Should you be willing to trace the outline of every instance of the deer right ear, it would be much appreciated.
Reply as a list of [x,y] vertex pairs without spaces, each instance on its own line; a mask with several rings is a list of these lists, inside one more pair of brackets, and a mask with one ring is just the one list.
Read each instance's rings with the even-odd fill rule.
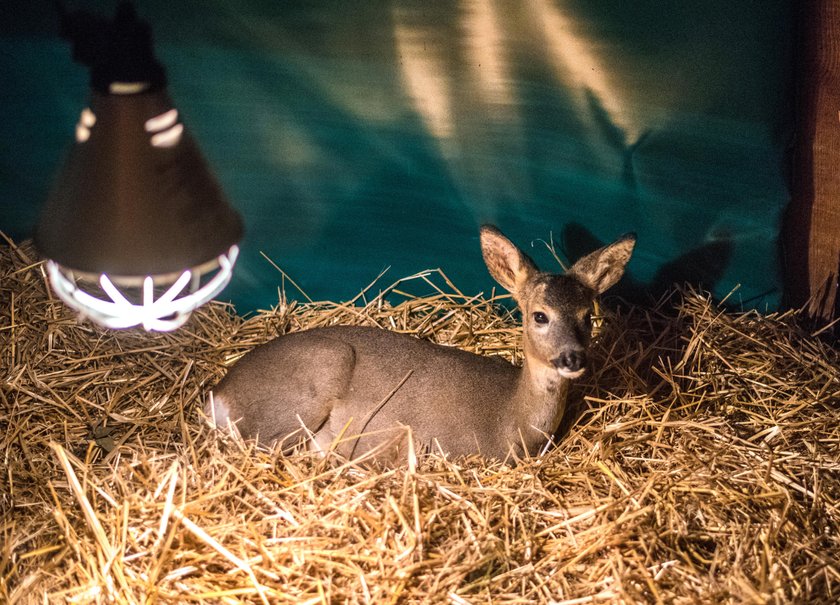
[[587,255],[576,262],[566,274],[576,278],[599,295],[615,284],[622,276],[633,252],[636,241],[636,235],[629,232],[613,243]]
[[489,271],[496,281],[511,293],[517,299],[525,283],[538,272],[538,268],[532,260],[500,232],[494,225],[482,225],[480,232],[480,238],[483,257]]

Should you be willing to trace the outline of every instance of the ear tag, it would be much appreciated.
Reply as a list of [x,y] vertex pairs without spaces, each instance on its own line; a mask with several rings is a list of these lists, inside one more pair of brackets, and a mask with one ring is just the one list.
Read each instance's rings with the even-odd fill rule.
[[601,311],[600,305],[597,299],[593,301],[593,310],[591,316],[591,337],[593,342],[597,340],[600,337],[604,330],[605,318]]

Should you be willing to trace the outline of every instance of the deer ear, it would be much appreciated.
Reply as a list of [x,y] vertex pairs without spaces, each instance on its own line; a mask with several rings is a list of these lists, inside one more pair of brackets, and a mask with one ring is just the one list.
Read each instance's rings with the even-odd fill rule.
[[538,268],[532,260],[508,239],[495,227],[491,225],[482,225],[480,233],[481,245],[483,257],[489,271],[496,281],[511,293],[514,297],[518,298],[525,283],[538,273]]
[[623,236],[613,243],[589,254],[578,260],[566,274],[575,278],[599,294],[605,291],[618,282],[624,273],[626,265],[631,257],[636,241],[636,235],[632,233]]

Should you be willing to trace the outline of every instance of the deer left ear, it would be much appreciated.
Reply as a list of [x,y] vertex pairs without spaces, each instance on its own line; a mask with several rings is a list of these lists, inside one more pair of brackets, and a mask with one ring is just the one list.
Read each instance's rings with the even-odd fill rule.
[[482,225],[480,233],[481,248],[484,260],[492,276],[519,301],[525,285],[540,272],[534,262],[495,227],[491,225]]
[[617,283],[624,273],[627,264],[632,254],[636,241],[636,236],[633,232],[623,236],[613,243],[589,254],[578,260],[566,274],[575,278],[598,294],[602,293]]

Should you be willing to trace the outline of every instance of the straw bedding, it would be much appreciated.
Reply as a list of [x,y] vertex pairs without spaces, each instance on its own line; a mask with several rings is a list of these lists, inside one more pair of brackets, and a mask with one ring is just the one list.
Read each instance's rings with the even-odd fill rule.
[[696,291],[681,289],[655,307],[607,312],[592,355],[592,371],[577,383],[560,443],[544,455],[513,466],[474,458],[448,461],[434,456],[384,470],[301,454],[285,457],[208,429],[198,411],[205,395],[240,354],[282,332],[331,323],[375,324],[518,362],[517,319],[489,300],[466,298],[436,272],[416,277],[414,284],[438,284],[429,296],[400,298],[392,307],[380,296],[347,304],[288,302],[244,320],[220,303],[199,311],[179,333],[108,332],[76,320],[47,290],[41,266],[29,246],[2,245],[0,259],[0,602],[228,603],[835,603],[840,595],[840,352],[825,333],[813,335],[797,314],[727,313]]

